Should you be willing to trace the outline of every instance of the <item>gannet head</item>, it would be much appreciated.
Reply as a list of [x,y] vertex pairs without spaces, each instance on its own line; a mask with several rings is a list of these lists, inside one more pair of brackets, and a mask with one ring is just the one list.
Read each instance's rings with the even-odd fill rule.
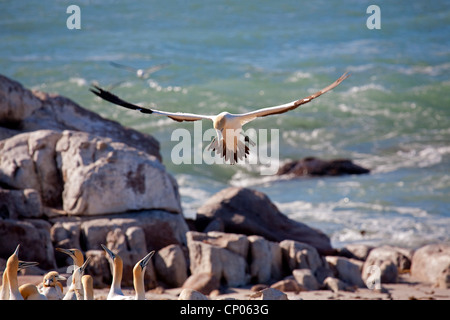
[[83,254],[82,253],[79,249],[73,248],[72,249],[56,248],[57,251],[64,253],[70,256],[73,260],[75,265],[80,266],[83,264],[84,260]]
[[145,270],[152,256],[154,255],[155,251],[151,251],[151,252],[144,257],[144,258],[139,261],[138,261],[133,269],[133,273],[136,274],[137,272],[141,272],[141,273],[145,272]]
[[63,281],[67,279],[59,274],[57,271],[51,271],[46,274],[43,279],[43,285],[47,287],[54,287],[57,285],[58,281]]

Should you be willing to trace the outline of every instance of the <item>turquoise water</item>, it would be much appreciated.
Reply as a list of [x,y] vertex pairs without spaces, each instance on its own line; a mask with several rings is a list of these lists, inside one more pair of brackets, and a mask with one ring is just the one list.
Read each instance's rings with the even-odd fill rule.
[[[287,216],[321,229],[330,236],[336,248],[348,243],[391,244],[412,247],[438,241],[450,242],[450,3],[446,1],[377,1],[381,11],[381,30],[366,28],[368,1],[329,2],[325,1],[92,1],[79,1],[0,1],[0,73],[17,80],[31,88],[65,95],[87,108],[138,130],[152,134],[160,141],[163,162],[179,183],[185,216],[194,216],[196,209],[212,194],[231,185],[250,187],[266,193]],[[301,108],[279,116],[262,118],[248,124],[244,128],[279,129],[280,162],[314,155],[327,159],[345,157],[372,170],[370,175],[306,179],[282,180],[260,174],[261,165],[174,165],[170,154],[177,142],[171,141],[171,133],[179,127],[194,132],[192,123],[177,123],[163,117],[144,115],[119,108],[95,98],[88,90],[92,82],[108,87],[121,82],[112,90],[124,99],[162,110],[216,114],[221,111],[242,112],[283,103],[306,96],[330,83],[347,70],[353,74],[337,88]],[[139,79],[126,70],[111,67],[109,60],[139,68],[164,63],[171,64],[145,80]],[[68,30],[66,7],[76,3],[81,9],[81,30]],[[203,131],[211,126],[203,122]]]

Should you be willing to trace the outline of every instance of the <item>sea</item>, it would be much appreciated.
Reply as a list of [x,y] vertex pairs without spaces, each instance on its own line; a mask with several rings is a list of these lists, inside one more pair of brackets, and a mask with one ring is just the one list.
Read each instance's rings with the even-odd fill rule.
[[[251,188],[267,195],[284,215],[327,233],[335,249],[350,244],[382,245],[386,244],[411,248],[438,242],[450,243],[450,1],[359,0],[337,1],[263,0],[171,1],[59,0],[30,1],[26,0],[10,1],[0,0],[0,73],[18,81],[29,88],[66,96],[82,106],[121,124],[152,135],[159,141],[164,166],[178,181],[184,216],[195,219],[196,210],[217,192],[231,186]],[[277,165],[307,157],[316,157],[327,160],[345,158],[371,170],[370,174],[333,177],[287,178],[263,174],[264,161],[233,165],[173,161],[174,150],[180,144],[173,132],[201,133],[213,127],[211,123],[176,122],[162,116],[145,114],[115,106],[94,96],[88,89],[94,84],[109,90],[123,99],[142,106],[167,111],[214,115],[224,111],[239,113],[282,104],[305,97],[330,84],[346,71],[352,75],[334,89],[307,104],[287,113],[256,119],[243,127],[269,133],[256,147]],[[139,78],[131,68],[144,69],[161,64],[165,66],[145,79]],[[207,148],[209,141],[200,139],[200,148]]]

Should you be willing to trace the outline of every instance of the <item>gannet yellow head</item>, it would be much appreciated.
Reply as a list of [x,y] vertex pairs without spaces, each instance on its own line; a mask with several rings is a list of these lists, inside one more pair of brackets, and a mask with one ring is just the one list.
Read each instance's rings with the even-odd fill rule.
[[144,273],[147,266],[152,256],[154,255],[155,251],[151,251],[151,252],[144,257],[144,258],[137,262],[133,269],[133,273],[135,277],[136,276],[142,273]]
[[84,258],[82,253],[79,249],[73,248],[72,249],[56,248],[55,250],[66,254],[70,256],[73,260],[75,265],[79,267],[83,265],[84,261]]
[[29,267],[38,265],[40,263],[36,262],[28,262],[19,260],[18,256],[20,245],[20,243],[16,248],[13,254],[9,257],[7,261],[6,268],[10,267],[11,268],[17,268],[17,271],[22,270]]
[[63,281],[67,279],[59,274],[57,271],[51,271],[46,274],[43,279],[43,285],[46,287],[54,287],[58,285],[58,281]]

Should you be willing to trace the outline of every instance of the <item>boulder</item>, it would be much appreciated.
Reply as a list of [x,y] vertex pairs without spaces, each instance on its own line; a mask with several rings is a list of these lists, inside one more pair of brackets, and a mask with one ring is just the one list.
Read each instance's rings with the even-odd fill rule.
[[281,291],[277,289],[273,288],[267,288],[253,294],[250,296],[250,300],[288,300],[287,295]]
[[214,195],[202,206],[197,211],[196,228],[201,231],[212,221],[219,218],[223,223],[225,232],[252,235],[259,235],[271,241],[278,242],[288,239],[299,241],[310,245],[325,253],[333,251],[329,237],[320,231],[309,227],[303,223],[292,220],[280,212],[265,194],[251,189],[236,187],[231,187],[222,190]]
[[19,243],[21,247],[19,254],[19,259],[25,261],[33,261],[38,262],[41,269],[52,269],[56,267],[56,264],[54,254],[54,249],[50,237],[50,224],[43,220],[32,220],[22,221],[7,219],[0,219],[0,256],[6,259],[13,253]]
[[192,274],[202,273],[204,272],[211,273],[226,285],[234,287],[235,286],[241,286],[247,284],[249,280],[249,276],[247,274],[247,268],[246,256],[244,257],[237,253],[217,244],[224,243],[217,240],[215,236],[211,240],[208,240],[208,235],[192,231],[186,233],[190,262],[190,270]]
[[57,132],[49,130],[41,130],[39,131],[19,134],[8,139],[0,141],[0,184],[6,185],[11,189],[33,189],[39,192],[43,204],[50,207],[61,207],[61,202],[62,184],[60,174],[57,169],[55,148],[57,142],[60,138],[61,134]]
[[186,232],[188,232],[188,227],[182,215],[159,210],[149,210],[151,211],[128,212],[125,214],[117,214],[82,220],[80,225],[83,242],[83,246],[88,250],[97,250],[101,249],[101,244],[105,244],[107,234],[117,228],[121,229],[125,235],[128,228],[135,227],[141,228],[145,236],[145,242],[146,250],[159,250],[171,244],[178,244],[182,245],[187,243],[186,238]]
[[36,190],[32,189],[15,190],[3,189],[0,188],[0,219],[11,219],[16,220],[20,218],[38,218],[42,217],[43,209],[40,194]]
[[106,119],[95,113],[83,108],[68,98],[57,95],[44,93],[39,91],[31,91],[25,88],[19,83],[4,76],[0,75],[0,127],[5,128],[3,138],[6,138],[21,132],[27,132],[48,129],[59,132],[66,130],[81,131],[98,136],[111,138],[114,141],[121,142],[154,156],[161,161],[161,156],[159,152],[159,143],[156,139],[149,135],[129,128],[124,127],[117,122]]
[[362,288],[366,286],[361,276],[361,270],[364,262],[355,259],[351,259],[343,257],[331,256],[326,256],[326,260],[328,264],[334,272],[336,277],[337,278],[352,286],[356,286]]
[[350,286],[341,280],[333,277],[329,277],[325,278],[323,283],[325,287],[326,288],[334,292],[343,291],[354,291],[354,289]]
[[359,259],[357,260],[365,261],[367,258],[370,252],[374,247],[372,246],[367,245],[363,244],[349,244],[340,250],[339,254],[348,258]]
[[57,158],[64,186],[62,194],[63,202],[63,208],[68,214],[87,215],[95,215],[145,209],[160,209],[180,213],[181,209],[177,183],[173,177],[165,171],[164,166],[154,157],[122,143],[80,132],[64,131],[56,146]]
[[280,167],[277,173],[279,175],[309,176],[335,176],[351,174],[366,174],[370,172],[370,170],[354,164],[350,159],[323,160],[313,157],[307,157],[307,158],[287,162]]
[[319,254],[316,249],[312,246],[307,244],[292,240],[285,240],[279,243],[279,244],[282,249],[283,258],[286,264],[291,272],[296,269],[310,269],[313,273],[317,271],[323,264],[322,260]]
[[306,291],[307,289],[300,285],[296,280],[291,277],[288,277],[288,278],[278,281],[272,284],[270,287],[271,288],[279,290],[283,292],[295,292],[296,294],[302,291]]
[[269,241],[260,236],[253,235],[248,237],[250,244],[250,274],[254,283],[267,283],[271,280],[277,280],[281,279],[283,272],[282,267],[282,252],[280,247],[277,243]]
[[318,290],[320,287],[320,285],[313,273],[310,269],[294,269],[292,273],[296,281],[301,287],[306,289],[307,290]]
[[209,300],[205,295],[195,290],[188,288],[184,288],[179,295],[178,300]]
[[370,271],[374,268],[372,266],[379,267],[380,277],[381,283],[396,283],[398,280],[398,275],[399,271],[405,271],[410,269],[411,263],[412,251],[407,249],[390,246],[385,245],[385,246],[378,247],[371,250],[362,268],[362,277],[365,282],[370,275]]
[[181,287],[188,277],[187,272],[188,269],[185,257],[182,248],[178,245],[172,244],[161,249],[156,253],[154,257],[154,261],[155,269],[158,280],[160,280],[172,287]]
[[441,243],[443,244],[432,244],[421,247],[415,251],[412,257],[411,268],[411,276],[415,279],[432,284],[437,287],[444,288],[450,288],[450,245]]
[[205,295],[208,295],[212,292],[220,288],[220,281],[214,274],[205,272],[201,272],[199,273],[193,274],[187,278],[185,282],[183,283],[182,288],[187,288],[195,290]]

